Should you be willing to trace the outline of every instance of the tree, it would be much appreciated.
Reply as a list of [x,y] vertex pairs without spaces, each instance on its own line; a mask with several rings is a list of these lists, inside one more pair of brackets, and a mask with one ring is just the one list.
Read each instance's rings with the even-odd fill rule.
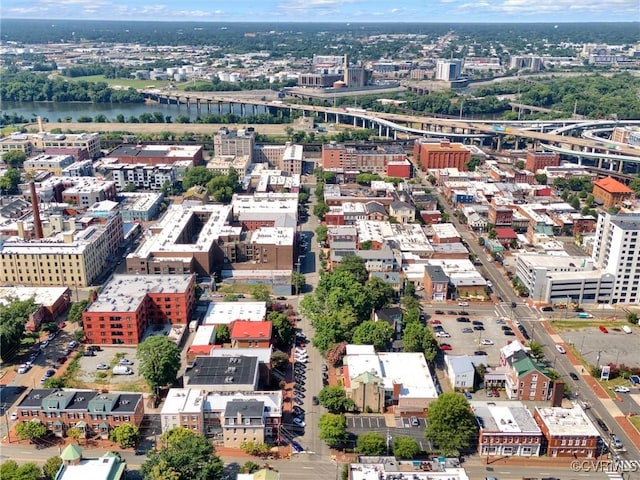
[[43,387],[46,388],[65,388],[66,384],[64,378],[60,377],[50,377],[43,383]]
[[548,180],[548,179],[546,174],[540,173],[541,174],[536,174],[535,177],[537,183],[542,185],[546,185]]
[[18,185],[20,184],[21,178],[20,172],[14,168],[9,168],[0,179],[0,193],[5,194],[11,194],[18,193]]
[[344,388],[338,385],[333,386],[325,386],[318,394],[318,399],[319,403],[332,413],[337,414],[353,410],[354,405],[352,400],[346,397],[346,394]]
[[7,304],[0,305],[0,319],[3,319],[0,323],[0,354],[3,361],[10,359],[19,348],[29,316],[36,311],[37,307],[33,298],[25,300],[18,300],[10,297]]
[[42,469],[43,476],[48,480],[54,480],[60,467],[62,464],[62,459],[58,456],[53,456],[48,459],[43,466]]
[[27,157],[25,152],[20,150],[11,150],[6,152],[2,156],[2,161],[8,166],[15,169],[18,169],[22,168],[23,164]]
[[455,455],[469,446],[472,440],[477,433],[478,428],[475,417],[464,396],[459,393],[444,393],[429,405],[427,426],[425,437],[438,445],[444,455]]
[[327,350],[325,354],[325,359],[333,365],[337,365],[341,364],[346,353],[346,342],[336,343],[331,345]]
[[294,287],[296,292],[300,292],[304,287],[306,283],[306,278],[304,274],[297,272],[293,271],[291,277],[291,283],[293,287]]
[[419,454],[421,450],[419,445],[417,441],[410,437],[399,436],[393,438],[393,453],[396,458],[403,459],[410,459],[415,458]]
[[257,284],[252,287],[251,292],[252,295],[256,301],[260,301],[265,302],[270,298],[270,292],[268,288],[265,284]]
[[267,444],[258,442],[250,441],[245,441],[240,444],[240,448],[246,453],[250,455],[257,456],[266,455],[269,451],[269,447]]
[[406,296],[414,297],[416,293],[416,288],[414,283],[409,281],[407,281],[405,285],[405,289],[404,294]]
[[66,434],[68,438],[72,439],[73,440],[78,441],[82,435],[82,432],[80,428],[76,427],[72,427],[68,429]]
[[215,327],[215,343],[221,345],[230,342],[230,334],[229,327],[225,324],[220,324]]
[[423,352],[423,341],[425,333],[425,327],[418,322],[411,322],[406,324],[402,335],[402,339],[405,352]]
[[180,480],[205,480],[221,477],[223,469],[223,463],[219,457],[215,455],[213,447],[206,438],[182,427],[178,427],[163,434],[163,443],[160,449],[149,452],[147,460],[141,465],[141,472],[144,478],[162,479],[173,478]]
[[336,274],[347,273],[351,273],[359,283],[364,284],[368,277],[368,271],[367,273],[364,259],[355,255],[348,255],[342,259],[341,263],[335,268],[334,273]]
[[89,303],[89,300],[81,300],[81,301],[73,303],[70,308],[68,313],[67,320],[72,323],[78,323],[82,318],[82,314],[86,308]]
[[182,183],[185,190],[187,190],[195,185],[205,186],[212,180],[214,176],[214,172],[205,166],[197,166],[188,170],[184,176]]
[[376,310],[388,306],[393,298],[394,292],[390,284],[377,277],[367,279],[364,285],[365,292],[369,301],[371,304],[371,308]]
[[322,415],[319,421],[319,436],[329,447],[338,447],[344,445],[348,437],[346,419],[345,415],[338,415],[329,413]]
[[250,474],[251,474],[259,470],[260,466],[254,462],[251,461],[247,461],[242,465],[241,469],[241,473]]
[[386,441],[382,434],[375,432],[366,432],[366,433],[359,435],[357,439],[357,449],[360,454],[377,456],[382,455],[386,452]]
[[535,341],[531,341],[530,343],[529,341],[530,354],[536,361],[540,361],[545,357],[543,348],[541,344]]
[[382,321],[373,321],[370,320],[362,322],[354,331],[352,341],[356,344],[372,344],[377,351],[382,351],[386,349],[394,333],[393,327],[389,323]]
[[271,365],[273,369],[280,370],[284,370],[287,366],[289,362],[289,356],[285,353],[276,349],[271,356]]
[[631,312],[627,314],[626,318],[629,323],[634,324],[638,324],[638,314],[634,312]]
[[296,333],[294,325],[290,322],[285,314],[276,311],[272,311],[267,316],[267,320],[271,321],[273,330],[275,336],[276,344],[282,347],[286,347],[292,343]]
[[321,226],[317,227],[315,231],[317,239],[318,244],[323,244],[327,241],[328,227],[325,225],[319,225]]
[[329,208],[327,204],[323,202],[319,202],[314,206],[313,213],[317,218],[323,219],[325,215],[329,212]]
[[34,463],[30,462],[19,466],[14,460],[9,460],[0,464],[0,478],[3,480],[40,480],[42,475],[40,468]]
[[122,423],[116,427],[110,432],[109,437],[110,440],[117,443],[122,449],[133,448],[136,444],[138,439],[139,431],[137,427],[129,423]]
[[153,391],[155,391],[160,387],[173,384],[176,380],[177,375],[181,362],[180,348],[172,341],[163,335],[152,335],[138,345],[136,355],[140,362],[139,369],[140,374],[143,376]]
[[19,438],[23,440],[37,440],[43,437],[47,434],[47,430],[45,426],[40,421],[25,421],[21,422],[15,427],[15,431]]

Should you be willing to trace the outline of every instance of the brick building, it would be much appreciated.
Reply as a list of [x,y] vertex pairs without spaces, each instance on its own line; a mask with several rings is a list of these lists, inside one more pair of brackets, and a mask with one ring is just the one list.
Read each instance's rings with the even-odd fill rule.
[[178,162],[191,162],[193,166],[203,165],[203,147],[198,145],[194,146],[190,145],[120,145],[110,152],[105,158],[108,159],[117,159],[118,163],[133,164],[158,165],[163,164],[172,164]]
[[441,266],[427,265],[425,268],[424,283],[425,293],[425,297],[431,301],[446,301],[449,281],[449,277],[445,273]]
[[418,139],[414,144],[413,154],[416,165],[424,171],[429,169],[456,168],[459,170],[467,170],[466,164],[471,158],[471,152],[460,143],[451,143],[448,141],[442,141],[438,143],[425,139]]
[[90,438],[95,437],[108,438],[110,430],[126,422],[139,428],[144,415],[143,395],[135,393],[102,393],[94,391],[82,390],[32,389],[22,400],[17,407],[18,421],[30,421],[37,420],[47,427],[47,430],[60,437],[64,437],[69,429],[74,427],[80,429],[82,433],[82,438]]
[[534,417],[540,428],[545,438],[546,454],[550,457],[580,457],[593,458],[597,457],[598,441],[600,437],[600,433],[580,406],[576,404],[571,408],[554,407],[542,408],[536,407],[534,411]]
[[246,348],[250,347],[259,348],[266,348],[271,345],[272,325],[272,321],[258,321],[260,322],[238,320],[233,323],[230,334],[231,341],[233,348]]
[[530,149],[527,153],[525,164],[525,169],[535,174],[539,170],[541,170],[549,166],[560,166],[560,156],[558,153],[548,152],[537,152]]
[[89,343],[98,344],[138,344],[143,338],[146,329],[153,324],[187,324],[195,302],[195,277],[191,275],[114,275],[111,280],[103,289],[98,297],[83,314],[83,328]]
[[502,206],[498,206],[491,204],[488,207],[488,222],[495,226],[511,226],[513,221],[513,212],[510,208]]
[[598,180],[593,183],[593,192],[592,192],[594,199],[603,203],[603,207],[608,209],[634,197],[634,191],[620,182],[610,177],[606,177],[606,178]]
[[402,148],[398,146],[361,145],[355,146],[348,146],[344,144],[323,144],[321,158],[322,168],[328,171],[337,171],[342,172],[351,171],[377,173],[383,175],[387,173],[387,165],[392,162],[399,162],[406,161],[406,154]]

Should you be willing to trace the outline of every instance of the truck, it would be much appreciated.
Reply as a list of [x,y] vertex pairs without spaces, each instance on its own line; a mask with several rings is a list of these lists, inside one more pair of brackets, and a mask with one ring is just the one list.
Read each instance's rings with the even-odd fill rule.
[[132,375],[134,372],[127,366],[122,365],[118,365],[113,368],[113,374],[116,375]]

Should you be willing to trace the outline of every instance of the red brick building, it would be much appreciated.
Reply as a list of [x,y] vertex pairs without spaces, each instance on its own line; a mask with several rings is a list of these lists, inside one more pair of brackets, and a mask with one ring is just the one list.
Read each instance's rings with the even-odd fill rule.
[[144,414],[143,394],[117,393],[119,392],[105,393],[83,390],[33,389],[21,401],[16,410],[19,422],[38,420],[51,432],[58,437],[65,437],[69,428],[78,428],[81,432],[81,438],[89,438],[98,437],[106,439],[114,428],[125,423],[139,427],[142,422]]
[[117,147],[108,154],[106,158],[117,158],[118,163],[154,165],[167,164],[172,164],[179,161],[190,161],[196,166],[203,164],[203,146],[181,145],[139,145],[121,145]]
[[390,177],[407,178],[411,178],[412,174],[412,167],[411,163],[407,160],[401,161],[395,161],[387,163],[387,168],[386,175]]
[[606,177],[606,178],[595,181],[593,185],[593,192],[592,192],[594,199],[602,202],[604,208],[610,208],[634,197],[634,191],[620,182],[610,177]]
[[322,148],[321,160],[323,169],[330,171],[341,171],[364,172],[377,173],[383,175],[387,173],[387,165],[391,162],[399,162],[406,161],[406,155],[403,149],[397,146],[389,146],[369,145],[347,146],[343,144],[324,144]]
[[145,330],[151,325],[174,324],[186,324],[195,305],[195,277],[191,275],[114,275],[95,301],[87,309],[83,314],[83,328],[89,344],[138,344],[143,338]]
[[513,221],[513,212],[510,208],[502,206],[498,206],[490,204],[488,208],[488,222],[496,226],[511,226]]
[[531,150],[527,152],[525,164],[525,169],[535,174],[537,171],[543,169],[548,166],[560,166],[560,157],[558,153],[548,152],[538,152]]
[[546,454],[550,457],[572,457],[593,458],[597,457],[598,441],[601,435],[581,407],[576,404],[571,409],[559,407],[540,408],[536,407],[534,411],[534,419],[539,426],[545,438]]
[[471,158],[471,152],[460,143],[451,143],[448,141],[443,141],[436,143],[422,139],[418,139],[414,144],[414,149],[413,153],[416,164],[424,171],[428,169],[455,168],[459,170],[467,170],[466,164]]

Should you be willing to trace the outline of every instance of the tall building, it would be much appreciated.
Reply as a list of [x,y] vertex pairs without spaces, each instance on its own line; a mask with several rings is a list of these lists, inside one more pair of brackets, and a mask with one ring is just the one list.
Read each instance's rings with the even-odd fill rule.
[[253,129],[240,129],[231,131],[226,128],[221,128],[218,133],[214,136],[214,154],[217,156],[226,156],[230,155],[237,156],[247,156],[252,160],[255,140],[254,142],[255,137]]
[[332,144],[324,144],[322,148],[322,165],[323,169],[337,173],[352,172],[366,172],[377,173],[381,175],[386,175],[387,165],[391,162],[397,162],[406,160],[406,155],[403,149],[398,146],[382,146],[370,145],[348,146],[341,144],[330,143]]
[[525,165],[525,169],[534,173],[545,168],[549,166],[560,166],[560,157],[558,153],[550,152],[539,152],[531,150],[527,152],[527,155]]
[[436,66],[436,80],[449,81],[454,81],[460,76],[462,68],[462,60],[458,59],[453,59],[449,60],[438,60]]
[[414,145],[414,158],[418,165],[424,171],[431,169],[456,168],[459,170],[467,170],[466,164],[471,158],[471,152],[460,143],[451,143],[447,141],[434,142],[428,139],[417,139]]
[[615,277],[613,292],[611,296],[611,303],[638,303],[640,299],[638,292],[640,281],[640,214],[620,214],[614,215],[605,213],[599,215],[597,224],[592,256],[596,266]]

